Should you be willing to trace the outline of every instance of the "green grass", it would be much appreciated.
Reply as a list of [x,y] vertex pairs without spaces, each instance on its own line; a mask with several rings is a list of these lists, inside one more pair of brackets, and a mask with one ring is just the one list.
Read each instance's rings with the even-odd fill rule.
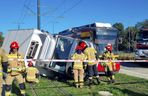
[[[98,93],[98,91],[108,91],[112,93],[113,95],[114,96],[148,96],[148,80],[143,79],[129,76],[128,75],[120,74],[116,74],[115,77],[117,82],[115,84],[111,84],[103,83],[99,85],[94,85],[90,88],[91,87],[86,86],[82,89],[76,88],[72,86],[72,80],[69,80],[68,83],[56,81],[48,80],[45,78],[40,79],[40,83],[38,84],[33,85],[33,87],[38,95],[39,96],[65,96],[59,92],[59,88],[62,88],[60,89],[65,90],[72,94],[72,96],[99,96]],[[26,84],[26,90],[27,96],[34,96],[29,85],[30,84]],[[60,87],[58,88],[57,89],[53,83],[53,82],[56,83],[56,86]],[[104,77],[100,78],[103,80],[106,80],[106,78]],[[15,94],[12,96],[16,96]]]

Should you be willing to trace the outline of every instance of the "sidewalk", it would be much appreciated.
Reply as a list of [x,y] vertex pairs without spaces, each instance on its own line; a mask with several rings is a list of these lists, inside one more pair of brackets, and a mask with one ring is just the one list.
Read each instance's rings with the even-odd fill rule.
[[140,78],[147,79],[148,81],[148,68],[141,67],[135,64],[134,63],[134,67],[133,65],[132,67],[130,63],[127,63],[125,67],[125,63],[123,66],[121,63],[121,68],[119,72],[120,73],[126,74],[132,76],[139,77]]

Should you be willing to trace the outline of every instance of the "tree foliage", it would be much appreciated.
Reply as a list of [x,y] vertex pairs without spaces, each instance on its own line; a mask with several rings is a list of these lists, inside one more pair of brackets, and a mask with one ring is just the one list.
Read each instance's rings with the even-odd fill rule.
[[138,29],[143,28],[148,28],[148,19],[145,20],[141,22],[139,22],[134,26]]
[[2,35],[2,32],[0,32],[0,46],[1,48],[4,38]]
[[148,28],[148,19],[145,20],[141,22],[136,22],[138,23],[134,25],[136,26],[128,26],[128,27],[124,29],[124,25],[121,23],[117,23],[113,24],[113,28],[114,27],[119,30],[118,38],[122,38],[122,43],[119,43],[118,45],[118,49],[122,51],[129,50],[130,51],[134,51],[135,50],[136,36],[139,31],[139,29],[144,28]]

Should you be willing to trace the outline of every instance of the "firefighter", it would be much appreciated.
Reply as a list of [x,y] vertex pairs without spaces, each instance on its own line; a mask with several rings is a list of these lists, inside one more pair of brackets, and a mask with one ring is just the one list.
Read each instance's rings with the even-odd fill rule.
[[9,60],[8,65],[9,63],[8,68],[8,73],[6,79],[6,96],[10,96],[11,94],[12,83],[14,80],[14,79],[18,81],[19,86],[21,94],[21,96],[25,96],[25,86],[24,79],[22,75],[25,71],[25,66],[24,61],[17,60],[19,59],[23,59],[23,56],[18,52],[19,48],[19,44],[15,41],[13,41],[10,45],[10,51],[8,57],[9,59],[13,59],[11,60]]
[[[79,88],[83,88],[84,82],[84,72],[83,65],[83,61],[79,61],[81,62],[74,62],[73,68],[74,76],[74,80],[76,88],[81,87]],[[76,53],[73,54],[72,59],[75,60],[86,60],[87,58],[85,54],[83,54],[82,49],[80,46],[77,46],[76,49]]]
[[7,72],[7,67],[8,59],[6,53],[3,49],[0,48],[0,96],[2,96],[2,92],[4,80],[3,81],[4,77],[3,79],[4,75],[5,74],[2,74]]
[[38,78],[39,76],[39,72],[37,68],[33,66],[33,63],[31,62],[28,63],[28,68],[26,69],[26,73],[27,77],[26,75],[26,81],[32,83],[38,83],[39,82]]
[[93,77],[96,79],[98,84],[100,84],[99,75],[97,69],[97,62],[96,64],[95,60],[98,59],[96,58],[97,52],[95,49],[95,48],[92,47],[87,45],[83,40],[80,44],[80,46],[82,46],[84,53],[87,57],[88,60],[94,60],[94,61],[95,62],[88,62],[87,70],[88,70],[89,81],[89,85],[91,85],[93,82]]
[[[115,70],[115,63],[113,62],[106,62],[102,64],[106,67],[105,68],[106,74],[108,78],[109,82],[110,83],[114,83],[115,82],[115,78],[113,72],[113,67]],[[107,44],[107,46],[105,48],[105,52],[103,54],[103,59],[106,60],[113,60],[115,56],[114,55],[112,52],[112,48],[113,50],[112,45],[113,44]]]

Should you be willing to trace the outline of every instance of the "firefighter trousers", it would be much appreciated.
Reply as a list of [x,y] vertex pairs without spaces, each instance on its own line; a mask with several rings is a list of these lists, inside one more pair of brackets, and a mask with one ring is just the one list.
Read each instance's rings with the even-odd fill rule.
[[83,86],[84,78],[84,69],[75,69],[73,70],[74,74],[74,80],[76,84],[76,86],[81,85],[79,86]]
[[8,74],[6,80],[6,96],[10,96],[11,94],[11,89],[13,80],[16,79],[18,83],[20,88],[21,94],[25,94],[25,88],[24,79],[22,75],[23,74],[14,75]]
[[88,65],[88,70],[87,68],[88,72],[88,76],[90,77],[94,77],[93,76],[99,77],[96,64],[92,65]]

